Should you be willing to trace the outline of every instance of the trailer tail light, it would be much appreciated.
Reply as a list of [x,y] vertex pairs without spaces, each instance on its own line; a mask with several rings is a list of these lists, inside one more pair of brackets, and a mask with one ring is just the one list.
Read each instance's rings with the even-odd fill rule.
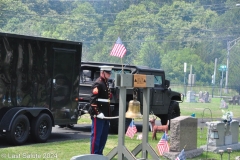
[[80,97],[79,100],[82,101],[85,99],[82,97]]
[[113,94],[110,92],[110,99],[112,99]]

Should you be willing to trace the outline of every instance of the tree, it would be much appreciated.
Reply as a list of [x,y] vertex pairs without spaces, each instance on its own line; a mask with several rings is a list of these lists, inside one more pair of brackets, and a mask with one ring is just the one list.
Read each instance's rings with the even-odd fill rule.
[[[189,64],[194,61],[193,69],[196,74],[198,83],[210,83],[213,72],[214,62],[215,58],[218,58],[218,64],[226,64],[227,42],[240,37],[239,24],[240,9],[234,6],[239,1],[235,0],[185,0],[181,1],[167,0],[157,1],[159,0],[118,0],[112,1],[108,0],[102,1],[72,1],[58,0],[54,1],[48,0],[38,0],[34,1],[30,0],[2,0],[0,4],[0,25],[1,31],[8,32],[46,37],[83,42],[83,60],[100,61],[122,63],[118,57],[108,56],[119,35],[127,50],[127,54],[122,59],[123,63],[142,65],[146,65],[153,68],[161,68],[166,69],[166,76],[175,82],[180,82],[183,80],[182,75],[183,63],[186,62]],[[231,51],[230,64],[229,81],[230,85],[234,85],[239,82],[236,71],[239,66],[235,64],[239,58],[237,50],[233,49]]]
[[[0,2],[1,11],[0,9],[1,18],[0,22],[1,21],[0,25],[2,29],[4,32],[8,32],[19,33],[19,30],[21,27],[21,30],[24,30],[25,27],[22,28],[22,25],[20,28],[19,26],[27,20],[28,20],[31,15],[35,14],[34,12],[28,9],[27,5],[21,2],[22,1],[8,0],[4,0]],[[20,33],[24,33],[22,32],[20,32]]]
[[149,36],[145,38],[145,43],[144,41],[141,45],[141,48],[138,55],[134,60],[134,64],[138,65],[142,65],[147,66],[153,68],[160,68],[161,66],[161,56],[160,54],[161,52],[159,44],[158,44],[155,36]]
[[70,15],[70,19],[63,16],[62,17],[58,16],[52,18],[52,23],[54,24],[55,23],[56,24],[56,28],[50,32],[48,31],[43,33],[44,36],[48,36],[56,38],[61,39],[76,41],[82,41],[86,42],[90,41],[93,42],[98,40],[98,36],[101,32],[101,30],[98,26],[98,22],[101,18],[101,16],[96,14],[94,10],[89,3],[85,2],[87,3],[76,3],[76,4],[75,8],[71,11]]
[[[107,46],[108,50],[105,55],[110,53],[110,51],[118,36],[121,38],[124,44],[127,49],[127,55],[124,57],[125,63],[128,62],[132,64],[135,58],[139,56],[139,51],[141,47],[141,44],[145,42],[144,40],[146,36],[153,35],[157,35],[159,28],[158,22],[156,18],[154,13],[155,5],[154,3],[148,3],[148,5],[141,4],[137,5],[131,5],[128,9],[117,14],[116,19],[114,22],[114,26],[109,26],[104,36],[103,41],[108,42],[113,42]],[[114,58],[116,57],[112,57],[108,59],[112,62],[119,62],[119,59]]]
[[[225,12],[215,19],[214,20],[212,24],[212,29],[213,27],[216,31],[215,33],[216,35],[220,35],[224,38],[218,43],[221,43],[217,46],[222,49],[221,59],[220,64],[225,64],[226,66],[227,52],[227,45],[228,41],[232,41],[240,36],[239,26],[240,22],[239,16],[240,14],[240,9],[235,6],[238,1],[230,1],[228,0],[226,3],[226,8],[228,8]],[[239,49],[239,42],[231,49],[229,59],[228,78],[228,86],[236,86],[238,89],[240,85],[239,77],[237,72],[239,69],[239,61],[240,57],[238,53]]]
[[202,82],[204,84],[211,84],[211,74],[214,68],[214,62],[208,64],[203,62],[197,54],[196,56],[194,49],[189,48],[185,48],[181,50],[174,50],[167,53],[169,54],[164,54],[162,57],[162,69],[164,69],[166,74],[167,79],[171,79],[171,82],[183,82],[183,69],[184,65],[182,65],[186,62],[188,64],[187,73],[190,73],[190,65],[194,66],[193,67],[193,74],[196,74],[196,81]]
[[186,47],[191,47],[195,48],[198,43],[202,41],[207,39],[210,35],[207,31],[211,24],[213,18],[217,16],[217,14],[210,10],[206,10],[202,7],[197,7],[197,3],[195,4],[188,3],[181,1],[174,1],[172,5],[165,5],[159,9],[157,16],[163,31],[161,34],[164,38],[164,42],[165,50],[171,50],[178,49]]

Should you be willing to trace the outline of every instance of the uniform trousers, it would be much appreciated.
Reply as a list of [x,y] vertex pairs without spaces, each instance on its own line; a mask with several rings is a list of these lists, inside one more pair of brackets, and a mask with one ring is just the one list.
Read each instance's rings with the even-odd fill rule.
[[109,129],[109,120],[96,118],[92,117],[91,135],[91,141],[90,148],[91,154],[96,154],[103,155],[103,150],[105,146],[107,140]]

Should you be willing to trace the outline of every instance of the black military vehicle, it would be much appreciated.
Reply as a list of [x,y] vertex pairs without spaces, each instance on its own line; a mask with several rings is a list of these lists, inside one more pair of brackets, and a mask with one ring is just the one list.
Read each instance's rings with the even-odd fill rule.
[[78,120],[78,99],[79,75],[81,62],[82,48],[82,43],[26,36],[4,33],[0,33],[0,136],[6,136],[8,142],[17,145],[23,144],[27,139],[29,135],[37,142],[45,142],[49,137],[52,130],[52,126],[57,125],[76,124]]
[[[91,91],[91,86],[94,81],[100,76],[100,70],[99,66],[106,65],[114,66],[111,77],[109,80],[109,86],[111,90],[112,95],[111,96],[111,104],[113,111],[113,116],[118,116],[119,112],[119,88],[115,86],[115,73],[133,74],[137,74],[154,75],[155,80],[154,81],[154,88],[151,88],[150,95],[150,111],[155,115],[160,118],[163,125],[167,124],[167,120],[180,116],[180,110],[178,102],[182,102],[183,97],[180,93],[172,91],[169,87],[170,85],[170,81],[165,79],[165,71],[158,69],[154,69],[142,66],[126,65],[108,63],[86,62],[82,62],[80,73],[80,81],[79,104],[79,109],[81,112],[81,114],[86,114],[89,106],[89,99]],[[115,119],[110,121],[111,131],[117,133],[118,129],[118,121],[119,120]],[[133,99],[133,88],[128,88],[126,97],[127,103]],[[138,101],[142,104],[143,94],[141,88],[137,89]],[[129,123],[128,119],[125,123]],[[141,106],[141,113],[142,111],[142,105]],[[128,109],[126,107],[126,112]]]

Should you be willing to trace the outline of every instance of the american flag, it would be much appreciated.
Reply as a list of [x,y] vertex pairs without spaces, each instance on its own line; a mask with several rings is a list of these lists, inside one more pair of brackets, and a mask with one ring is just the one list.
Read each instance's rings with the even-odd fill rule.
[[127,130],[126,135],[127,136],[131,138],[131,140],[134,136],[136,132],[137,134],[137,129],[135,125],[133,120],[132,120]]
[[158,149],[160,155],[163,155],[164,152],[169,152],[169,147],[167,139],[167,135],[166,132],[165,132],[160,140],[157,145],[157,149]]
[[125,47],[122,43],[121,38],[120,40],[119,36],[116,42],[111,51],[110,55],[112,56],[116,56],[121,58],[125,55],[127,51]]
[[175,160],[186,160],[185,155],[184,149],[183,149]]

